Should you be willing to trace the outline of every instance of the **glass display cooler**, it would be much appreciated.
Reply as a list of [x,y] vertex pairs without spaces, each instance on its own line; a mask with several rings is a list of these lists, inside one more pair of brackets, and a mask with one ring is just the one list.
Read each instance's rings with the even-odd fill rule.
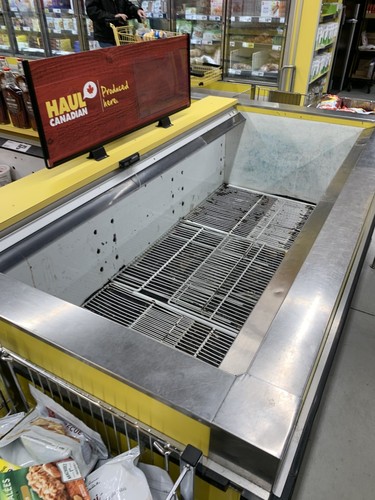
[[9,28],[8,30],[6,15],[3,10],[1,4],[0,5],[0,52],[5,55],[6,54],[10,54],[12,53],[12,49],[9,34]]
[[195,66],[203,64],[217,66],[222,65],[222,45],[224,29],[224,4],[222,0],[191,0],[188,4],[180,0],[176,0],[174,6],[175,10],[174,15],[176,22],[176,31],[179,33],[188,33],[190,37],[191,51],[190,49],[191,64]]
[[283,65],[283,59],[285,46],[287,21],[290,5],[289,0],[229,0],[227,8],[227,18],[224,53],[224,78],[239,80],[244,80],[263,85],[278,85]]
[[141,7],[145,11],[150,27],[154,29],[170,31],[171,27],[171,7],[170,2],[167,2],[167,0],[144,0],[137,2],[133,2]]
[[0,16],[0,47],[2,52],[21,56],[26,58],[31,57],[42,57],[69,54],[90,48],[88,26],[85,17],[82,0],[2,0],[2,10]]

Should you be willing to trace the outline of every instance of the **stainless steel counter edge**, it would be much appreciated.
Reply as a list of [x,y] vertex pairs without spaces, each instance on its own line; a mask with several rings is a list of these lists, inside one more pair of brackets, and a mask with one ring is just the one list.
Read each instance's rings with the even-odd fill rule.
[[[246,373],[236,381],[215,418],[215,424],[226,431],[225,437],[219,436],[213,447],[214,451],[218,447],[220,455],[232,459],[242,453],[240,445],[236,450],[232,441],[230,453],[220,443],[228,435],[234,434],[263,450],[272,449],[272,456],[282,457],[285,452],[297,418],[302,406],[322,348],[327,339],[326,334],[339,306],[343,310],[340,300],[347,283],[347,278],[358,249],[358,243],[362,237],[362,230],[373,201],[375,189],[375,134],[371,134],[364,149],[341,190],[330,185],[332,201],[329,194],[323,202],[332,205],[328,215],[309,253],[290,288],[265,337]],[[252,396],[244,400],[244,394],[253,394],[263,398],[263,404],[259,406]],[[261,396],[255,388],[261,382],[269,384],[273,391],[263,384]],[[340,192],[335,202],[335,191]],[[278,416],[277,421],[273,419],[276,412]]]
[[220,97],[230,97],[238,99],[238,105],[267,110],[275,110],[283,112],[288,112],[297,113],[300,115],[306,115],[324,117],[347,120],[349,125],[352,122],[362,122],[375,123],[375,114],[369,114],[353,113],[322,109],[311,107],[288,104],[254,100],[250,98],[250,91],[241,93],[233,92],[228,92],[203,88],[192,92],[192,98],[196,100],[202,99],[208,95],[212,95]]

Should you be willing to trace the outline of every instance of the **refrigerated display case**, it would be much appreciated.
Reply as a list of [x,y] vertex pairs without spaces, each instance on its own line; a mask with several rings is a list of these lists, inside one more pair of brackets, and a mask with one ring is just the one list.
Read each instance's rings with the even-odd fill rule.
[[1,4],[0,5],[0,51],[4,54],[11,54],[12,50],[11,43],[9,35],[9,30],[7,24],[7,20],[6,15],[3,10]]
[[249,80],[255,83],[277,85],[279,81],[282,65],[286,33],[286,23],[290,6],[290,1],[258,0],[245,1],[241,0],[229,0],[228,7],[228,20],[226,34],[224,65],[224,76],[232,79]]
[[73,0],[44,0],[42,3],[48,34],[51,55],[64,55],[80,51],[82,47],[82,42],[79,35],[79,22],[77,12],[74,8]]
[[155,29],[164,30],[168,31],[171,30],[171,5],[170,1],[164,0],[141,0],[133,3],[137,4],[145,11],[148,22],[151,28]]
[[224,28],[224,2],[221,0],[192,0],[188,3],[185,3],[180,0],[176,0],[175,5],[176,29],[177,33],[189,33],[191,48],[190,53],[192,65],[198,65],[202,64],[220,66],[222,62],[222,44]]
[[7,25],[11,48],[13,53],[25,57],[32,56],[43,57],[49,55],[47,39],[47,34],[45,25],[43,21],[42,12],[36,0],[28,0],[24,1],[14,0],[3,0],[4,17],[9,19]]
[[0,14],[0,49],[2,53],[7,53],[27,58],[44,57],[69,54],[96,47],[89,43],[92,30],[85,14],[83,0],[29,0],[20,2],[19,0],[2,0],[3,10]]

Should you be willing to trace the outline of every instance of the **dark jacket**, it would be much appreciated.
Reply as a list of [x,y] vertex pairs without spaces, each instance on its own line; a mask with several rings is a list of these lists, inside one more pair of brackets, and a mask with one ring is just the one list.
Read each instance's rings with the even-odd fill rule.
[[126,14],[129,19],[137,18],[137,11],[141,9],[128,0],[86,0],[86,11],[88,16],[93,22],[95,40],[102,42],[106,42],[115,44],[112,28],[109,25],[110,22],[119,25],[118,19],[114,17],[116,14],[121,13]]

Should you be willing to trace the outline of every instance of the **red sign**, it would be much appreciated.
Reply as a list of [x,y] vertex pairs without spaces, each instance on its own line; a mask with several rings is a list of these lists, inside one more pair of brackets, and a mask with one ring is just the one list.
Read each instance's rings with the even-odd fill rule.
[[38,124],[38,129],[47,165],[50,168],[73,157],[96,148],[113,139],[168,116],[190,105],[189,45],[188,36],[177,36],[171,38],[95,50],[71,55],[23,62]]

